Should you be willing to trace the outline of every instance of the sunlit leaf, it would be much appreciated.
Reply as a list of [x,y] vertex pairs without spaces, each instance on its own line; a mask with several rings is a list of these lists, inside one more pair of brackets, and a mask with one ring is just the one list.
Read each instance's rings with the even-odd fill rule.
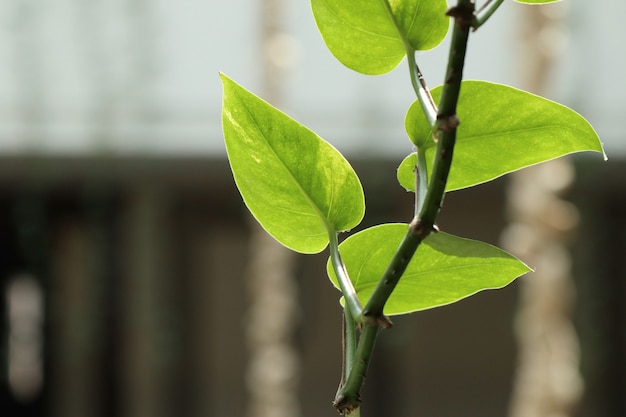
[[267,232],[288,248],[305,253],[316,253],[324,249],[329,241],[328,232],[351,229],[360,222],[364,214],[364,198],[362,188],[358,178],[350,165],[338,151],[314,133],[234,82],[225,75],[221,75],[224,88],[222,121],[227,153],[235,181],[247,207]]
[[[403,314],[450,304],[484,290],[502,288],[531,269],[516,258],[502,250],[488,244],[440,232],[432,234],[421,244],[387,303],[384,312],[388,315]],[[367,229],[352,236],[341,243],[340,250],[352,282],[362,303],[366,303],[383,274],[407,230],[408,224],[385,224]],[[328,273],[333,283],[337,286],[337,281],[329,262]]]
[[417,163],[417,153],[414,152],[408,155],[401,163],[397,171],[397,178],[399,183],[409,191],[415,192],[416,182],[415,172]]
[[[541,97],[507,86],[479,81],[465,81],[462,85],[457,111],[460,119],[452,165],[446,191],[464,188],[486,182],[510,172],[568,154],[583,151],[603,152],[602,145],[592,126],[580,115],[567,107]],[[436,144],[433,140],[431,130],[417,101],[408,111],[405,124],[409,137],[426,155],[430,171]],[[405,188],[415,190],[414,177],[411,165],[405,161],[399,168],[398,178]],[[441,86],[432,90],[433,97],[438,101],[441,93]]]
[[389,1],[394,20],[391,19],[382,0],[311,0],[312,9],[317,25],[328,48],[339,61],[349,68],[361,73],[375,75],[389,72],[399,64],[406,54],[406,49],[403,40],[415,50],[426,50],[434,48],[442,41],[448,31],[449,19],[445,14],[447,6],[446,0],[401,0]]

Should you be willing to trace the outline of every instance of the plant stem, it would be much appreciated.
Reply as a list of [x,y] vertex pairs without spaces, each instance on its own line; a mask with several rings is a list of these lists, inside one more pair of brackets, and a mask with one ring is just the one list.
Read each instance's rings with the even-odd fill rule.
[[383,308],[419,245],[431,232],[436,231],[435,220],[441,208],[452,160],[453,151],[456,139],[456,129],[459,123],[456,113],[456,107],[460,92],[464,62],[471,23],[473,18],[474,4],[472,0],[459,0],[456,6],[448,10],[447,14],[455,19],[446,75],[446,79],[442,92],[436,126],[438,141],[433,167],[433,171],[419,216],[413,219],[405,236],[384,274],[362,311],[366,322],[378,322],[382,325],[389,320],[383,316]]
[[339,285],[345,301],[345,309],[351,314],[351,321],[355,320],[360,321],[362,318],[362,311],[363,309],[354,287],[349,277],[344,263],[339,251],[337,234],[334,230],[329,230],[330,252],[331,263],[338,280]]
[[[338,398],[342,389],[343,389],[349,374],[353,366],[356,354],[357,342],[357,328],[356,323],[348,309],[344,307],[343,311],[342,342],[342,370],[341,379],[336,396]],[[358,416],[358,407],[351,414]]]
[[[384,322],[390,320],[383,315],[384,306],[405,270],[422,240],[426,237],[422,234],[414,233],[413,228],[409,227],[407,232],[395,253],[383,276],[379,281],[370,298],[363,309],[363,314],[366,323],[380,323],[384,328]],[[417,223],[416,218],[411,224]]]
[[424,238],[434,229],[435,221],[442,204],[453,155],[453,151],[456,140],[457,127],[460,123],[456,113],[456,108],[460,92],[465,58],[470,30],[474,15],[474,4],[472,0],[459,0],[456,6],[448,10],[447,14],[454,18],[455,23],[453,31],[445,81],[441,96],[436,130],[438,141],[431,179],[426,197],[418,218],[419,228],[424,234]]
[[431,232],[436,231],[435,221],[441,207],[452,159],[453,151],[456,139],[456,129],[459,123],[456,111],[461,85],[463,69],[469,34],[474,18],[474,4],[472,0],[458,0],[457,5],[447,10],[447,15],[454,19],[454,25],[445,82],[442,93],[435,128],[438,141],[431,179],[419,215],[413,219],[404,238],[369,300],[362,311],[365,318],[365,326],[358,343],[354,364],[342,389],[338,392],[334,405],[341,412],[349,412],[360,405],[359,391],[364,381],[366,371],[380,326],[390,322],[383,314],[383,308],[415,252],[421,243]]
[[367,371],[375,343],[380,327],[376,325],[366,324],[361,334],[357,348],[354,362],[343,387],[339,390],[333,403],[334,407],[341,412],[349,414],[358,409],[360,402],[360,389],[364,382]]
[[383,314],[384,306],[419,245],[431,232],[436,231],[435,221],[442,205],[446,185],[452,161],[453,150],[456,139],[456,128],[459,122],[456,112],[456,107],[459,96],[468,37],[473,17],[473,0],[459,0],[456,6],[448,10],[447,14],[455,19],[446,75],[446,79],[442,92],[436,126],[438,141],[433,167],[433,171],[419,216],[413,219],[404,238],[377,286],[363,309],[363,315],[369,323],[373,319],[379,322]]
[[459,0],[456,6],[448,10],[447,14],[455,19],[445,81],[442,92],[436,124],[436,132],[438,139],[432,174],[424,200],[418,216],[410,223],[408,231],[373,293],[363,309],[363,315],[367,321],[375,320],[379,321],[383,317],[383,308],[405,270],[413,255],[421,243],[431,232],[436,231],[435,220],[441,208],[452,160],[453,151],[456,139],[456,129],[459,123],[456,113],[456,107],[460,92],[464,62],[474,9],[473,0]]
[[498,8],[502,4],[504,0],[497,0],[493,1],[489,0],[476,12],[472,25],[473,29],[476,30],[485,23]]
[[354,363],[356,353],[357,345],[357,329],[356,322],[351,316],[349,312],[344,308],[345,330],[345,359],[344,382],[351,370]]

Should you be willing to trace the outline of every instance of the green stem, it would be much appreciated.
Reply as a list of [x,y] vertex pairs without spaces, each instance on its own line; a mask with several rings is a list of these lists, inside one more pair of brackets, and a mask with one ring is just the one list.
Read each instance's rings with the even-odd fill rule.
[[404,238],[377,286],[363,309],[363,315],[368,322],[375,321],[381,322],[383,316],[383,308],[420,244],[431,232],[436,230],[435,221],[441,207],[451,165],[454,146],[456,139],[456,128],[459,123],[456,113],[456,107],[460,92],[464,62],[471,23],[473,16],[473,2],[469,0],[459,0],[457,6],[449,9],[448,14],[455,19],[445,83],[443,87],[436,127],[438,141],[431,179],[418,217],[412,221]]
[[353,367],[355,358],[357,346],[357,329],[356,322],[351,316],[349,312],[344,308],[345,330],[345,359],[344,382]]
[[456,112],[456,107],[460,92],[464,62],[471,23],[473,17],[474,3],[470,0],[459,0],[457,5],[446,12],[455,19],[445,83],[443,87],[436,127],[438,141],[431,179],[418,217],[413,219],[404,238],[377,286],[363,309],[363,315],[367,322],[377,322],[383,325],[388,321],[383,314],[383,308],[405,270],[413,255],[421,243],[431,232],[436,230],[435,221],[442,205],[444,195],[452,160],[453,151],[456,139],[456,128],[459,122]]
[[456,129],[459,123],[456,113],[456,107],[460,93],[463,69],[469,33],[474,17],[474,4],[472,0],[458,0],[457,5],[448,10],[446,14],[455,19],[448,63],[435,130],[438,141],[431,179],[418,217],[413,219],[404,238],[369,300],[363,309],[365,319],[365,327],[359,341],[353,366],[343,387],[338,393],[334,403],[336,408],[341,412],[354,410],[360,403],[359,392],[362,385],[379,329],[373,322],[383,326],[390,321],[383,315],[383,308],[415,252],[423,240],[432,232],[436,230],[435,222],[443,201],[456,138]]
[[406,234],[394,256],[367,303],[363,309],[363,314],[367,320],[378,319],[383,316],[383,309],[419,245],[430,233],[436,230],[435,223],[442,205],[449,173],[456,139],[456,128],[460,122],[456,114],[456,107],[461,89],[461,82],[463,78],[463,68],[471,24],[474,14],[474,3],[470,0],[459,0],[456,6],[448,10],[447,14],[455,19],[446,74],[446,81],[443,86],[437,119],[436,130],[438,139],[431,179],[418,217],[413,219]]
[[360,389],[364,382],[367,370],[369,365],[376,339],[380,329],[380,326],[366,324],[361,334],[357,348],[354,362],[343,387],[339,390],[333,403],[334,407],[341,412],[349,414],[358,409],[360,402]]
[[476,30],[486,22],[499,7],[502,4],[504,0],[497,0],[493,1],[489,0],[476,12],[472,25],[473,29]]
[[362,311],[363,309],[354,287],[349,277],[344,263],[341,257],[338,245],[337,233],[333,231],[329,230],[330,252],[331,263],[336,276],[345,301],[345,308],[350,312],[352,319],[360,321],[362,317]]
[[456,114],[456,109],[460,92],[469,33],[474,14],[474,5],[472,0],[459,0],[456,6],[448,10],[447,14],[454,18],[455,22],[452,37],[445,82],[443,87],[440,101],[436,132],[438,137],[438,141],[431,179],[424,203],[419,215],[419,229],[425,234],[424,238],[434,229],[435,221],[442,204],[448,177],[452,161],[453,151],[456,140],[456,134],[459,120]]
[[[390,327],[383,324],[390,321],[383,314],[384,306],[392,293],[413,256],[419,245],[426,236],[416,233],[411,225],[395,253],[383,276],[379,281],[370,298],[363,309],[363,314],[366,323],[378,323],[385,327]],[[410,225],[417,224],[416,219]]]
[[[356,323],[348,309],[344,307],[343,311],[342,342],[342,370],[341,379],[336,396],[338,398],[342,389],[343,389],[349,374],[353,366],[356,354],[357,344],[357,328]],[[354,416],[355,412],[350,413]],[[356,415],[358,417],[359,413],[357,412]]]

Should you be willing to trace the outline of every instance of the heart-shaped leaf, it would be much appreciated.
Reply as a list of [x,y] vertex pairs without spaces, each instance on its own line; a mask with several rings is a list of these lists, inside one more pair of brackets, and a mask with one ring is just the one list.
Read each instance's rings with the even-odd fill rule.
[[342,155],[333,147],[314,133],[267,103],[222,74],[221,78],[224,88],[222,121],[227,153],[235,181],[247,207],[267,232],[288,248],[303,253],[317,253],[324,249],[329,241],[328,234],[350,229],[357,225],[363,217],[365,208],[363,190],[357,175]]
[[446,0],[395,0],[388,3],[391,16],[384,4],[384,0],[311,0],[312,9],[317,25],[328,48],[337,59],[347,67],[361,73],[372,75],[382,74],[390,71],[398,65],[406,54],[405,43],[415,50],[426,50],[434,48],[444,39],[449,27],[449,19],[445,14],[447,6]]
[[[531,269],[516,258],[502,250],[485,243],[462,238],[440,232],[430,235],[419,247],[383,310],[386,315],[403,314],[449,304],[460,300],[483,290],[502,288]],[[367,302],[407,231],[408,224],[385,224],[367,229],[352,236],[341,243],[340,250],[351,280],[363,305]],[[337,286],[337,280],[329,262],[327,269],[332,282]]]
[[[461,123],[458,128],[453,164],[448,178],[447,191],[465,188],[489,181],[510,172],[571,153],[583,151],[603,152],[601,143],[592,126],[580,115],[567,107],[541,97],[508,86],[480,81],[463,81],[457,111]],[[430,173],[436,145],[432,138],[432,131],[422,112],[419,103],[415,102],[408,111],[405,122],[408,135],[417,146],[419,151],[425,152]],[[412,160],[408,159],[401,164],[398,173],[398,179],[405,188],[415,191],[415,183]],[[441,94],[441,86],[432,90],[433,98],[438,101]]]

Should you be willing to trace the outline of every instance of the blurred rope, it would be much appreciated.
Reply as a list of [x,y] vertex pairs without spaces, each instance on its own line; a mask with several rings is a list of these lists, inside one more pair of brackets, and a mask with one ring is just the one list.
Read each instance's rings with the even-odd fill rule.
[[[521,279],[520,298],[515,327],[518,346],[518,363],[509,413],[510,417],[571,417],[582,395],[583,383],[579,371],[580,354],[578,340],[571,318],[575,292],[571,269],[571,256],[566,246],[578,224],[578,210],[560,196],[574,180],[574,169],[569,159],[561,158],[543,164],[527,168],[513,175],[508,190],[508,207],[510,222],[502,237],[503,245],[530,265],[536,271]],[[566,40],[566,32],[563,22],[565,3],[560,3],[539,7],[520,7],[519,11],[526,14],[518,20],[524,23],[520,33],[521,53],[520,66],[522,87],[534,93],[545,93],[550,81],[549,75]]]
[[[246,378],[249,394],[248,417],[298,417],[301,413],[298,396],[299,386],[299,354],[293,343],[292,334],[298,319],[297,285],[292,275],[294,259],[294,254],[276,242],[256,222],[251,221],[250,259],[248,276],[249,296],[250,302],[247,325],[247,341],[249,352],[249,360]],[[281,100],[284,83],[292,58],[291,43],[283,28],[285,9],[285,0],[265,0],[261,2],[262,30],[261,36],[263,81],[263,98],[277,106]]]

